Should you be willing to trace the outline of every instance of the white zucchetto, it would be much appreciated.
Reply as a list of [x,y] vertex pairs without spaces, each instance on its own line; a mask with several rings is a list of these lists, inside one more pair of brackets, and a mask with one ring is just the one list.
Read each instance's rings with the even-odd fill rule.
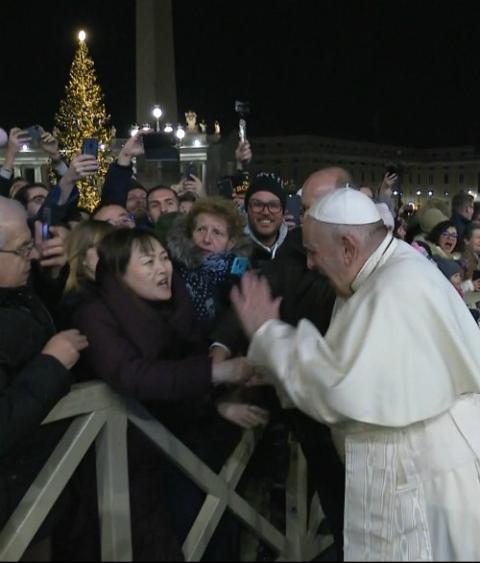
[[307,215],[320,222],[341,225],[364,225],[376,223],[383,220],[374,202],[368,197],[359,191],[348,187],[337,189],[327,194],[316,202],[309,211]]

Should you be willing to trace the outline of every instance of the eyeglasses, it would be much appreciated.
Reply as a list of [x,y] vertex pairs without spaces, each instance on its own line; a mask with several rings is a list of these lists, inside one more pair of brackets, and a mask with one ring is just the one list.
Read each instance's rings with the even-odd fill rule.
[[458,239],[459,237],[458,233],[453,233],[446,231],[445,231],[441,233],[441,236],[447,237],[449,238]]
[[256,199],[252,199],[249,203],[249,208],[256,213],[262,213],[267,208],[271,214],[276,214],[280,213],[283,209],[282,205],[280,201],[274,201],[264,202]]
[[35,247],[35,244],[32,240],[30,243],[26,244],[15,250],[0,250],[0,253],[7,254],[15,255],[22,258],[26,259],[30,256],[32,252]]

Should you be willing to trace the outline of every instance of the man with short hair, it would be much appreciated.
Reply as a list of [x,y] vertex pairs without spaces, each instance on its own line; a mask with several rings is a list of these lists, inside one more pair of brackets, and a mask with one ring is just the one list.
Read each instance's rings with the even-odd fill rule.
[[126,208],[128,212],[134,216],[136,221],[140,221],[146,217],[147,211],[147,190],[137,182],[132,180],[131,186],[127,193]]
[[460,238],[462,237],[467,227],[470,223],[472,219],[474,211],[474,197],[467,193],[461,192],[452,197],[452,211],[451,220],[454,224],[457,230],[457,232]]
[[147,202],[147,211],[150,222],[154,225],[161,216],[172,213],[178,213],[180,204],[177,193],[169,187],[165,186],[156,186],[148,193]]
[[[297,329],[279,321],[280,299],[273,300],[267,282],[247,274],[242,280],[242,288],[233,290],[232,299],[247,334],[252,340],[248,359],[273,381],[281,395],[318,420],[331,425],[339,452],[346,460],[345,559],[365,561],[408,560],[477,560],[480,555],[478,532],[480,528],[480,484],[478,477],[480,446],[478,435],[480,419],[479,329],[455,289],[441,273],[412,248],[388,233],[373,202],[357,191],[345,187],[323,197],[310,210],[303,229],[309,267],[327,275],[337,295],[332,321],[325,337],[308,321],[302,321]],[[415,292],[410,292],[410,280],[415,282]]]
[[38,213],[45,203],[49,194],[50,190],[45,184],[39,183],[32,184],[28,184],[18,190],[14,198],[14,199],[22,204],[26,209],[28,218],[31,219],[37,217]]

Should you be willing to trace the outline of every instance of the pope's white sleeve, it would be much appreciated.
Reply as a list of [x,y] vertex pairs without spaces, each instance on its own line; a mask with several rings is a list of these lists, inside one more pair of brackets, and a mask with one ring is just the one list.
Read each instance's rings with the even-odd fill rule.
[[333,424],[346,419],[328,405],[328,388],[335,385],[342,378],[335,367],[335,358],[322,337],[312,324],[303,320],[298,329],[279,321],[270,321],[261,327],[252,340],[248,356],[249,361],[254,365],[269,375],[273,380],[281,397],[283,390],[297,407],[317,420]]

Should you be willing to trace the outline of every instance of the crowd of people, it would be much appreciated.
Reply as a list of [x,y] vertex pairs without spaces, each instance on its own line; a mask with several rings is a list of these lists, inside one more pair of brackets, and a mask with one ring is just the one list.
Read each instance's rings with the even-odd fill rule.
[[[312,172],[299,191],[304,212],[300,222],[288,210],[285,182],[271,170],[248,176],[244,170],[255,162],[249,142],[239,142],[235,156],[240,174],[226,178],[233,189],[225,195],[204,196],[200,178],[190,175],[175,185],[159,185],[146,189],[134,175],[133,160],[143,153],[143,131],[128,140],[106,175],[99,206],[93,211],[79,208],[77,182],[99,172],[95,156],[78,155],[65,164],[55,137],[44,131],[40,146],[51,159],[58,182],[54,187],[14,177],[14,159],[29,140],[27,131],[12,129],[0,175],[0,311],[1,459],[0,526],[4,525],[64,432],[66,423],[39,425],[75,382],[98,378],[124,397],[135,398],[209,466],[218,472],[246,429],[282,427],[295,434],[308,462],[310,490],[318,492],[339,559],[363,559],[399,555],[406,544],[409,557],[417,559],[476,554],[440,537],[445,530],[459,531],[446,515],[440,525],[429,513],[420,524],[414,519],[410,532],[396,534],[377,527],[386,514],[363,515],[360,503],[381,484],[370,481],[360,491],[356,473],[367,472],[370,459],[349,437],[379,427],[411,428],[449,411],[460,395],[479,391],[474,347],[480,319],[480,211],[469,194],[458,193],[450,206],[432,198],[415,213],[392,195],[402,178],[386,170],[381,186],[357,186],[349,171],[333,166]],[[134,560],[182,560],[181,546],[206,496],[133,427],[128,432]],[[93,451],[85,459],[34,540],[49,539],[52,560],[96,560],[100,556]],[[240,524],[227,512],[208,546],[205,560],[236,560],[239,553]],[[370,445],[379,476],[389,472],[378,460],[383,456],[377,437]],[[478,522],[470,512],[479,492],[473,490],[464,510],[473,523]],[[414,263],[411,271],[387,267],[392,256],[399,263]],[[409,457],[392,446],[386,454],[405,460]],[[396,326],[401,336],[382,350],[381,338],[395,339]],[[423,392],[431,395],[422,408],[417,405]],[[403,486],[411,489],[406,467]],[[394,510],[410,510],[409,501]],[[365,539],[367,528],[376,540]],[[396,434],[389,444],[400,444]],[[371,496],[372,505],[383,498]],[[395,466],[393,479],[401,479]]]

